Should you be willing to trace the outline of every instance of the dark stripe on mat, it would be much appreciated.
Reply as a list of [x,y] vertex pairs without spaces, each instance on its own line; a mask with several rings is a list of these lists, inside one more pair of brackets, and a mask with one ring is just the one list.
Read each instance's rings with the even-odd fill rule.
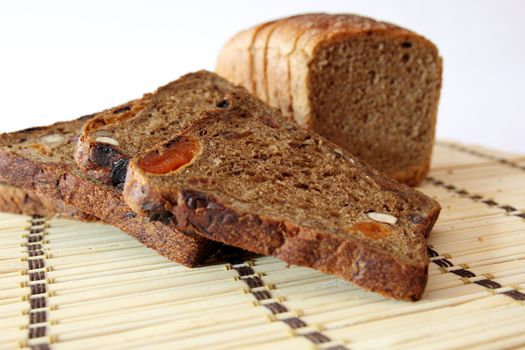
[[[250,257],[246,257],[242,251],[227,247],[218,254],[223,260],[230,264],[232,269],[238,273],[239,279],[243,281],[247,286],[251,294],[255,297],[257,301],[261,302],[260,305],[265,307],[274,315],[285,313],[290,311],[280,302],[275,300],[270,290],[264,288],[267,287],[261,276],[256,273],[252,267]],[[319,331],[313,331],[301,335],[312,343],[317,345],[334,341]],[[294,330],[298,330],[309,325],[298,316],[294,317],[290,317],[278,320],[284,323],[290,328]],[[323,349],[326,350],[349,350],[345,345],[334,345]],[[272,299],[274,299],[270,302],[264,302]]]
[[[510,215],[519,217],[525,219],[525,213],[520,212],[514,207],[510,205],[498,203],[492,199],[486,198],[478,194],[473,194],[464,189],[461,189],[451,184],[447,184],[442,181],[428,176],[427,181],[434,185],[445,189],[450,192],[458,194],[462,197],[467,198],[474,202],[483,204],[491,208],[497,209],[501,210]],[[428,253],[430,257],[430,261],[442,268],[443,271],[449,272],[464,278],[478,277],[475,273],[466,269],[458,269],[450,270],[449,268],[456,266],[448,259],[444,258],[434,259],[436,257],[441,256],[439,253],[431,248],[428,248]],[[488,289],[495,289],[504,287],[501,284],[493,280],[485,279],[472,282]],[[515,300],[521,301],[525,301],[525,293],[513,288],[512,290],[497,294],[503,294]]]
[[440,146],[446,147],[452,149],[482,158],[497,162],[506,166],[521,170],[525,170],[525,165],[520,165],[513,161],[500,157],[492,155],[476,150],[474,150],[464,146],[453,144],[439,142],[435,142]]
[[43,246],[45,234],[45,226],[46,222],[44,218],[40,216],[31,216],[30,225],[27,229],[28,232],[26,245],[28,257],[27,261],[28,265],[28,270],[30,294],[28,299],[29,303],[29,310],[28,314],[29,318],[28,335],[29,340],[38,338],[42,338],[37,345],[28,344],[29,348],[33,350],[50,350],[47,338],[48,332],[47,326],[48,314],[48,308],[46,295],[47,293],[47,282],[45,270],[46,264]]
[[[447,191],[455,193],[474,202],[483,204],[491,208],[501,210],[508,214],[525,219],[525,213],[520,212],[513,206],[505,204],[503,205],[491,199],[486,198],[478,194],[472,194],[468,191],[464,189],[460,189],[452,184],[448,184],[432,177],[428,177],[427,180],[434,185],[446,189]],[[447,258],[434,258],[441,256],[439,253],[431,248],[428,248],[428,250],[431,262],[439,266],[443,270],[457,275],[463,278],[467,278],[478,277],[475,273],[466,269],[458,269],[450,270],[449,268],[456,266]],[[501,284],[493,280],[488,279],[484,279],[472,282],[489,289],[496,289],[504,287]],[[499,293],[510,297],[519,301],[525,301],[525,293],[524,293],[512,288],[510,291]]]
[[[452,269],[450,268],[458,267],[448,258],[442,257],[444,256],[440,254],[432,247],[428,247],[428,251],[431,262],[440,267],[442,271],[445,271],[466,279],[473,278],[478,276],[472,271],[465,268]],[[498,289],[503,287],[500,283],[492,279],[486,278],[470,282],[492,290]],[[496,294],[501,295],[505,295],[515,300],[520,301],[525,301],[525,294],[515,289],[511,289],[511,290],[499,293]]]
[[491,208],[495,208],[501,210],[510,215],[518,217],[525,219],[525,213],[520,211],[514,206],[507,204],[503,204],[499,203],[492,199],[483,196],[478,194],[471,193],[465,189],[457,187],[451,184],[448,184],[440,180],[436,179],[432,177],[427,177],[427,181],[434,185],[445,189],[450,192],[460,195],[462,197],[467,198],[477,203],[481,203]]

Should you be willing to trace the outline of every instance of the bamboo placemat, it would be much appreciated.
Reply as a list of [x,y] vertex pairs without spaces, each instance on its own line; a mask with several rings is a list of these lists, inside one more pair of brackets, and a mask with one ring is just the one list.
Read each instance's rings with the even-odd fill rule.
[[83,223],[57,218],[34,218],[0,213],[0,349],[28,348],[39,349],[119,349],[128,348],[285,349],[445,349],[459,348],[480,349],[517,348],[525,345],[525,157],[447,142],[436,144],[432,172],[420,189],[439,200],[444,209],[429,239],[430,265],[428,286],[422,300],[416,303],[392,301],[362,290],[342,280],[310,269],[287,265],[278,259],[267,257],[226,255],[212,261],[205,267],[189,269],[167,260],[110,226],[93,223]]

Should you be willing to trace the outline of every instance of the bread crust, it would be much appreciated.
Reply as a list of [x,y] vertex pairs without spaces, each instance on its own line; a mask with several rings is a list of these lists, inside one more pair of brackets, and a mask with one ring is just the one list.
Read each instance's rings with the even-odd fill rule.
[[[227,44],[221,50],[218,57],[216,65],[216,73],[224,77],[228,77],[233,83],[243,85],[249,90],[253,91],[253,84],[251,70],[251,45],[256,31],[255,27],[240,32],[228,40]],[[238,62],[235,64],[231,64],[231,62]]]
[[274,30],[278,27],[281,22],[277,21],[273,21],[268,23],[259,30],[255,36],[251,50],[252,54],[253,67],[252,72],[252,79],[254,86],[254,94],[264,101],[268,101],[268,90],[266,84],[266,78],[267,60],[266,56],[268,41]]
[[290,70],[289,57],[297,49],[297,42],[303,33],[316,23],[314,19],[323,17],[328,15],[318,13],[316,14],[300,15],[281,20],[279,25],[272,34],[269,40],[267,51],[268,66],[266,78],[268,89],[268,98],[266,102],[280,109],[283,114],[289,117],[293,117],[291,88],[290,83]]
[[14,186],[4,183],[0,183],[0,211],[33,216],[34,215],[47,217],[51,217],[57,215],[78,220],[87,222],[98,221],[98,218],[82,211],[61,201],[53,199],[34,191]]
[[[255,63],[255,57],[257,50],[254,50],[254,45],[264,45],[264,40],[256,42],[258,38],[260,39],[259,33],[266,30],[266,27],[271,27],[276,21],[270,21],[240,32],[228,40],[228,44],[224,46],[219,54],[216,65],[216,73],[223,77],[227,77],[232,82],[243,86],[252,93],[255,93],[259,83],[254,79]],[[239,64],[230,64],[236,60]]]
[[[74,219],[87,222],[91,222],[100,221],[96,216],[92,215],[81,210],[73,206],[69,205],[62,201],[48,197],[37,192],[20,189],[22,191],[27,191],[28,194],[32,195],[40,201],[45,206],[52,209],[57,215],[62,217]],[[39,215],[27,212],[23,214],[30,215]]]
[[18,214],[44,216],[48,217],[53,216],[57,213],[51,203],[46,203],[40,200],[37,195],[33,192],[5,184],[0,184],[0,211]]

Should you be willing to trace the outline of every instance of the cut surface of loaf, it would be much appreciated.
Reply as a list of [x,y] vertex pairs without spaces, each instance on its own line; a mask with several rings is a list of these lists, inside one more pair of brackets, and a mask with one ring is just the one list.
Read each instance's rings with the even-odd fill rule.
[[77,163],[83,171],[105,183],[118,187],[122,185],[126,172],[127,162],[129,158],[139,154],[179,132],[203,112],[212,109],[222,108],[224,94],[236,88],[231,83],[213,73],[202,71],[188,74],[158,89],[153,94],[147,94],[142,98],[108,110],[98,114],[84,125],[80,137],[75,156]]
[[62,202],[40,194],[36,192],[9,185],[4,183],[0,183],[0,211],[13,213],[15,214],[34,215],[46,217],[51,217],[57,215],[84,221],[95,221],[98,219],[90,215],[81,211],[76,208],[69,206]]
[[[278,108],[285,114],[293,116],[300,125],[312,129],[349,150],[359,158],[387,175],[410,185],[417,185],[428,173],[434,139],[437,108],[440,93],[442,64],[437,48],[428,40],[412,32],[394,25],[355,15],[345,14],[332,15],[322,14],[306,14],[271,22],[275,29],[269,36],[265,50],[268,70],[252,70],[254,85],[265,85],[267,90],[254,90],[260,98]],[[244,62],[237,61],[232,53],[232,47],[227,43],[221,51],[217,65],[217,72],[229,79],[244,84],[237,76]],[[245,38],[236,36],[230,41],[237,43],[237,49]],[[228,66],[235,66],[237,70],[228,70]]]
[[38,127],[0,135],[0,181],[23,189],[32,191],[83,211],[119,228],[144,244],[170,259],[188,266],[194,266],[203,262],[216,248],[216,244],[189,231],[178,231],[159,222],[153,222],[147,218],[133,212],[124,202],[121,194],[112,188],[88,177],[81,173],[74,162],[73,155],[81,127],[90,116],[68,122],[62,122],[44,127]]
[[340,276],[370,290],[398,299],[415,300],[421,298],[427,279],[428,257],[425,236],[431,229],[440,211],[438,203],[419,192],[386,178],[321,136],[299,127],[278,112],[241,89],[227,96],[228,108],[207,112],[175,138],[131,160],[124,188],[124,198],[133,209],[151,217],[161,217],[175,228],[191,228],[208,238],[262,254],[272,255],[294,264],[311,267]]

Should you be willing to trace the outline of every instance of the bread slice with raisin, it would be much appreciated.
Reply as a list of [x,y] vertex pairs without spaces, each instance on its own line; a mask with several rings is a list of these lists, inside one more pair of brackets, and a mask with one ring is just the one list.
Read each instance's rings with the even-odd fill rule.
[[315,268],[327,273],[335,274],[362,287],[396,299],[417,300],[422,296],[427,280],[428,257],[425,236],[431,229],[440,211],[438,203],[418,191],[388,179],[321,136],[299,127],[243,89],[227,95],[228,107],[206,113],[176,137],[131,160],[123,192],[125,199],[133,209],[152,218],[162,217],[176,229],[192,228],[207,238],[262,254],[272,255],[290,263]]
[[[417,185],[428,173],[434,139],[437,109],[441,84],[442,61],[434,44],[420,35],[392,24],[350,14],[305,14],[270,22],[275,29],[268,37],[266,50],[267,70],[252,70],[254,86],[265,85],[266,89],[253,90],[260,98],[278,108],[286,115],[293,116],[300,125],[311,129],[349,150],[362,160],[393,178],[410,185]],[[216,70],[226,78],[244,84],[237,74],[246,70],[242,67],[247,63],[236,59],[244,55],[238,51],[246,37],[235,35],[221,50]],[[232,54],[231,41],[236,43],[236,55]],[[235,70],[227,69],[233,66]]]
[[66,122],[61,122],[48,126],[29,129],[0,135],[0,181],[25,190],[29,190],[76,208],[81,211],[97,217],[119,228],[144,244],[170,259],[188,266],[194,266],[201,263],[213,252],[217,244],[197,235],[190,231],[181,231],[167,226],[160,222],[153,222],[148,218],[135,214],[124,202],[121,194],[114,189],[84,175],[75,164],[73,154],[80,130],[85,121],[90,119],[88,117]]
[[0,211],[13,213],[15,214],[34,215],[46,217],[51,217],[57,215],[84,221],[96,221],[98,219],[73,207],[69,206],[62,202],[49,198],[48,196],[42,195],[36,192],[9,185],[4,183],[0,183]]
[[184,76],[158,89],[153,93],[147,94],[142,98],[108,110],[97,115],[92,119],[86,122],[81,133],[75,156],[77,163],[83,171],[105,183],[118,188],[123,184],[128,159],[141,153],[159,143],[171,138],[175,134],[179,132],[203,112],[212,109],[221,108],[225,94],[237,88],[216,74],[204,71],[198,71]]

